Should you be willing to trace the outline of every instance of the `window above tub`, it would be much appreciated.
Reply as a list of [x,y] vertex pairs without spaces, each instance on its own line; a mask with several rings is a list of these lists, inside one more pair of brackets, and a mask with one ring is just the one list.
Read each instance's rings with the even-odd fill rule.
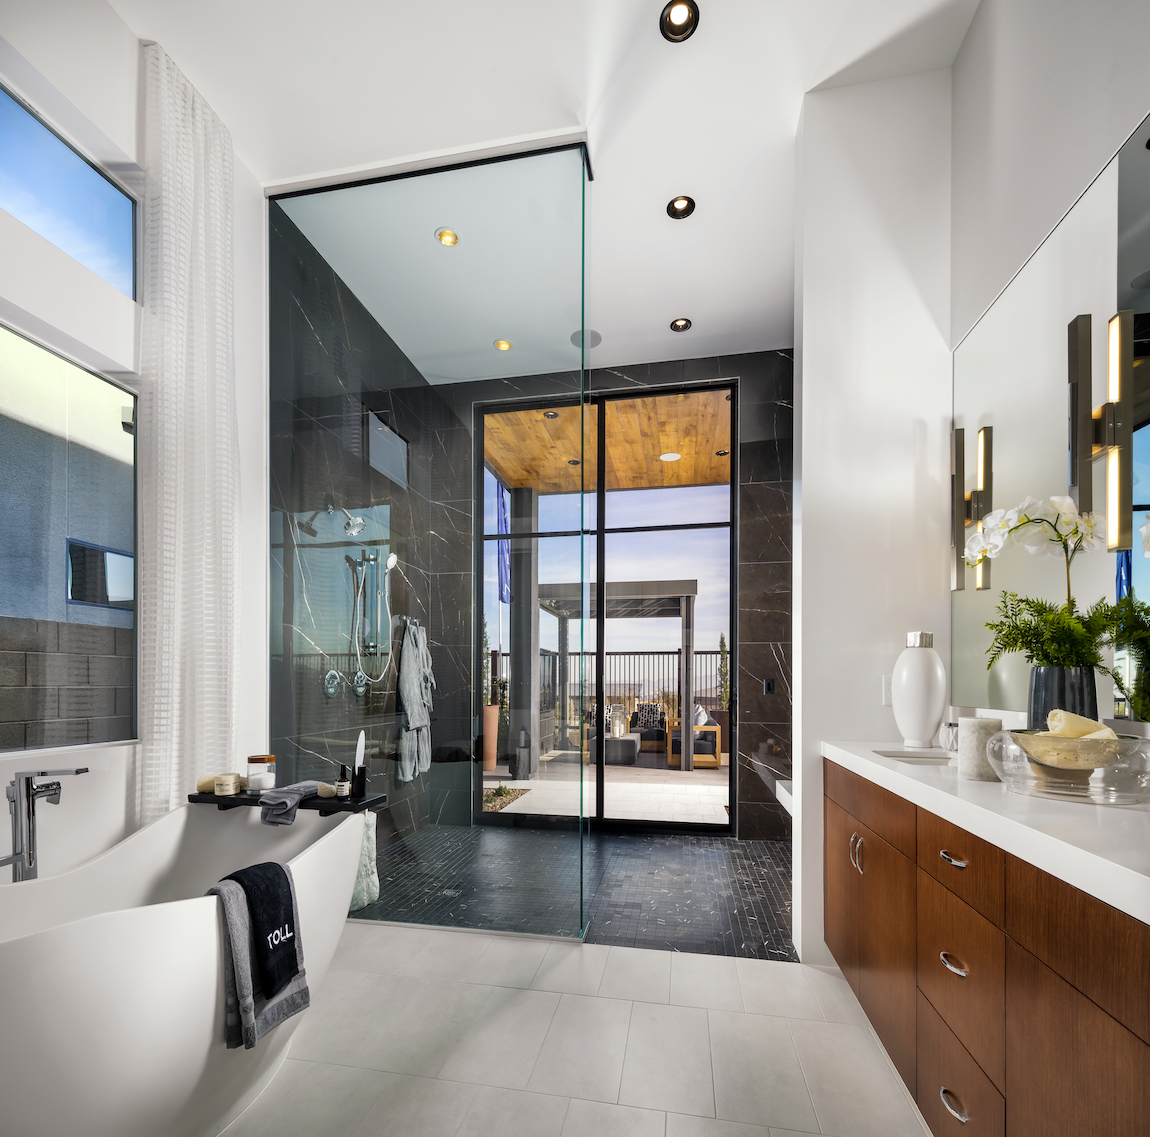
[[0,207],[129,297],[135,298],[135,202],[131,197],[50,128],[24,104],[0,87]]

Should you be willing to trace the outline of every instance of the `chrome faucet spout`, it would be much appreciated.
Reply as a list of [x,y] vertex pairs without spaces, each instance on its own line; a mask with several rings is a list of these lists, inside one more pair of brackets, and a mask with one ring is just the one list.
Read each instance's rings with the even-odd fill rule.
[[[59,777],[89,773],[89,767],[18,772],[6,788],[5,794],[9,804],[12,835],[12,853],[8,856],[0,858],[0,866],[12,865],[13,882],[34,879],[38,876],[35,803],[39,799],[44,799],[50,804],[59,804],[61,792]],[[36,778],[52,778],[52,781],[37,783]]]

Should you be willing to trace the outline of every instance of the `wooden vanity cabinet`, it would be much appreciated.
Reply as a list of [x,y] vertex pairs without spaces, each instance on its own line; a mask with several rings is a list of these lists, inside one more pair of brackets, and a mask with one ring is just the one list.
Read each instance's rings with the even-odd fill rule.
[[913,805],[828,762],[824,767],[827,791],[824,800],[824,934],[829,948],[899,1072],[913,1093],[915,1085],[916,866],[913,860],[886,838],[892,837],[905,849],[915,850]]
[[1150,927],[981,839],[828,761],[825,766],[825,940],[934,1134],[999,1137],[1135,1137],[1150,1133]]

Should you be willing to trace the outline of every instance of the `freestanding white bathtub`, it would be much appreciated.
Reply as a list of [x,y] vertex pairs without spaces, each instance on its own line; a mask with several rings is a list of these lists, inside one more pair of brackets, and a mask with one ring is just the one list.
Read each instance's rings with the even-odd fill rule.
[[253,1050],[225,1049],[221,911],[217,898],[202,896],[209,886],[236,869],[268,859],[290,864],[295,882],[309,987],[314,991],[325,976],[344,926],[356,874],[363,831],[363,815],[340,814],[327,818],[301,809],[293,826],[262,826],[258,809],[184,805],[88,863],[58,876],[0,887],[0,1132],[7,1137],[57,1137],[72,1133],[93,1137],[202,1137],[219,1133],[264,1087],[284,1060],[292,1034],[308,1011],[273,1029]]

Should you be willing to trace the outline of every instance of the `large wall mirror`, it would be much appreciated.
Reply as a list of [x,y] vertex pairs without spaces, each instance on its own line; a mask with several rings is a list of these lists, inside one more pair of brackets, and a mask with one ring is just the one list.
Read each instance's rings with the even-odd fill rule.
[[[961,499],[973,496],[981,511],[1015,508],[1028,497],[1043,499],[1071,494],[1071,367],[1079,368],[1078,403],[1099,418],[1108,399],[1109,322],[1122,310],[1134,313],[1121,331],[1133,345],[1126,347],[1133,442],[1126,442],[1133,483],[1113,517],[1123,516],[1132,536],[1132,553],[1124,565],[1118,551],[1080,551],[1071,568],[1071,588],[1080,611],[1102,598],[1112,602],[1127,589],[1118,573],[1128,571],[1135,596],[1150,601],[1150,561],[1143,556],[1140,529],[1150,511],[1150,126],[1148,116],[957,348],[954,355],[954,425],[963,442],[957,465],[963,478],[955,512],[979,513]],[[1068,593],[1063,556],[1035,556],[1016,545],[985,564],[982,581],[970,567],[956,569],[957,588],[952,594],[952,703],[956,706],[1026,711],[1031,665],[1022,654],[1005,655],[988,671],[989,629],[1004,591],[1064,604]],[[1107,449],[1095,447],[1095,458],[1083,458],[1078,481],[1092,494],[1095,513],[1108,513]],[[1105,718],[1115,713],[1115,693],[1109,678],[1097,674],[1098,711]],[[1069,327],[1076,320],[1079,333],[1089,326],[1089,345],[1080,337],[1073,362]],[[985,498],[979,503],[980,433],[982,437]],[[1080,429],[1092,432],[1092,422],[1079,418]],[[969,536],[974,517],[962,527]]]

